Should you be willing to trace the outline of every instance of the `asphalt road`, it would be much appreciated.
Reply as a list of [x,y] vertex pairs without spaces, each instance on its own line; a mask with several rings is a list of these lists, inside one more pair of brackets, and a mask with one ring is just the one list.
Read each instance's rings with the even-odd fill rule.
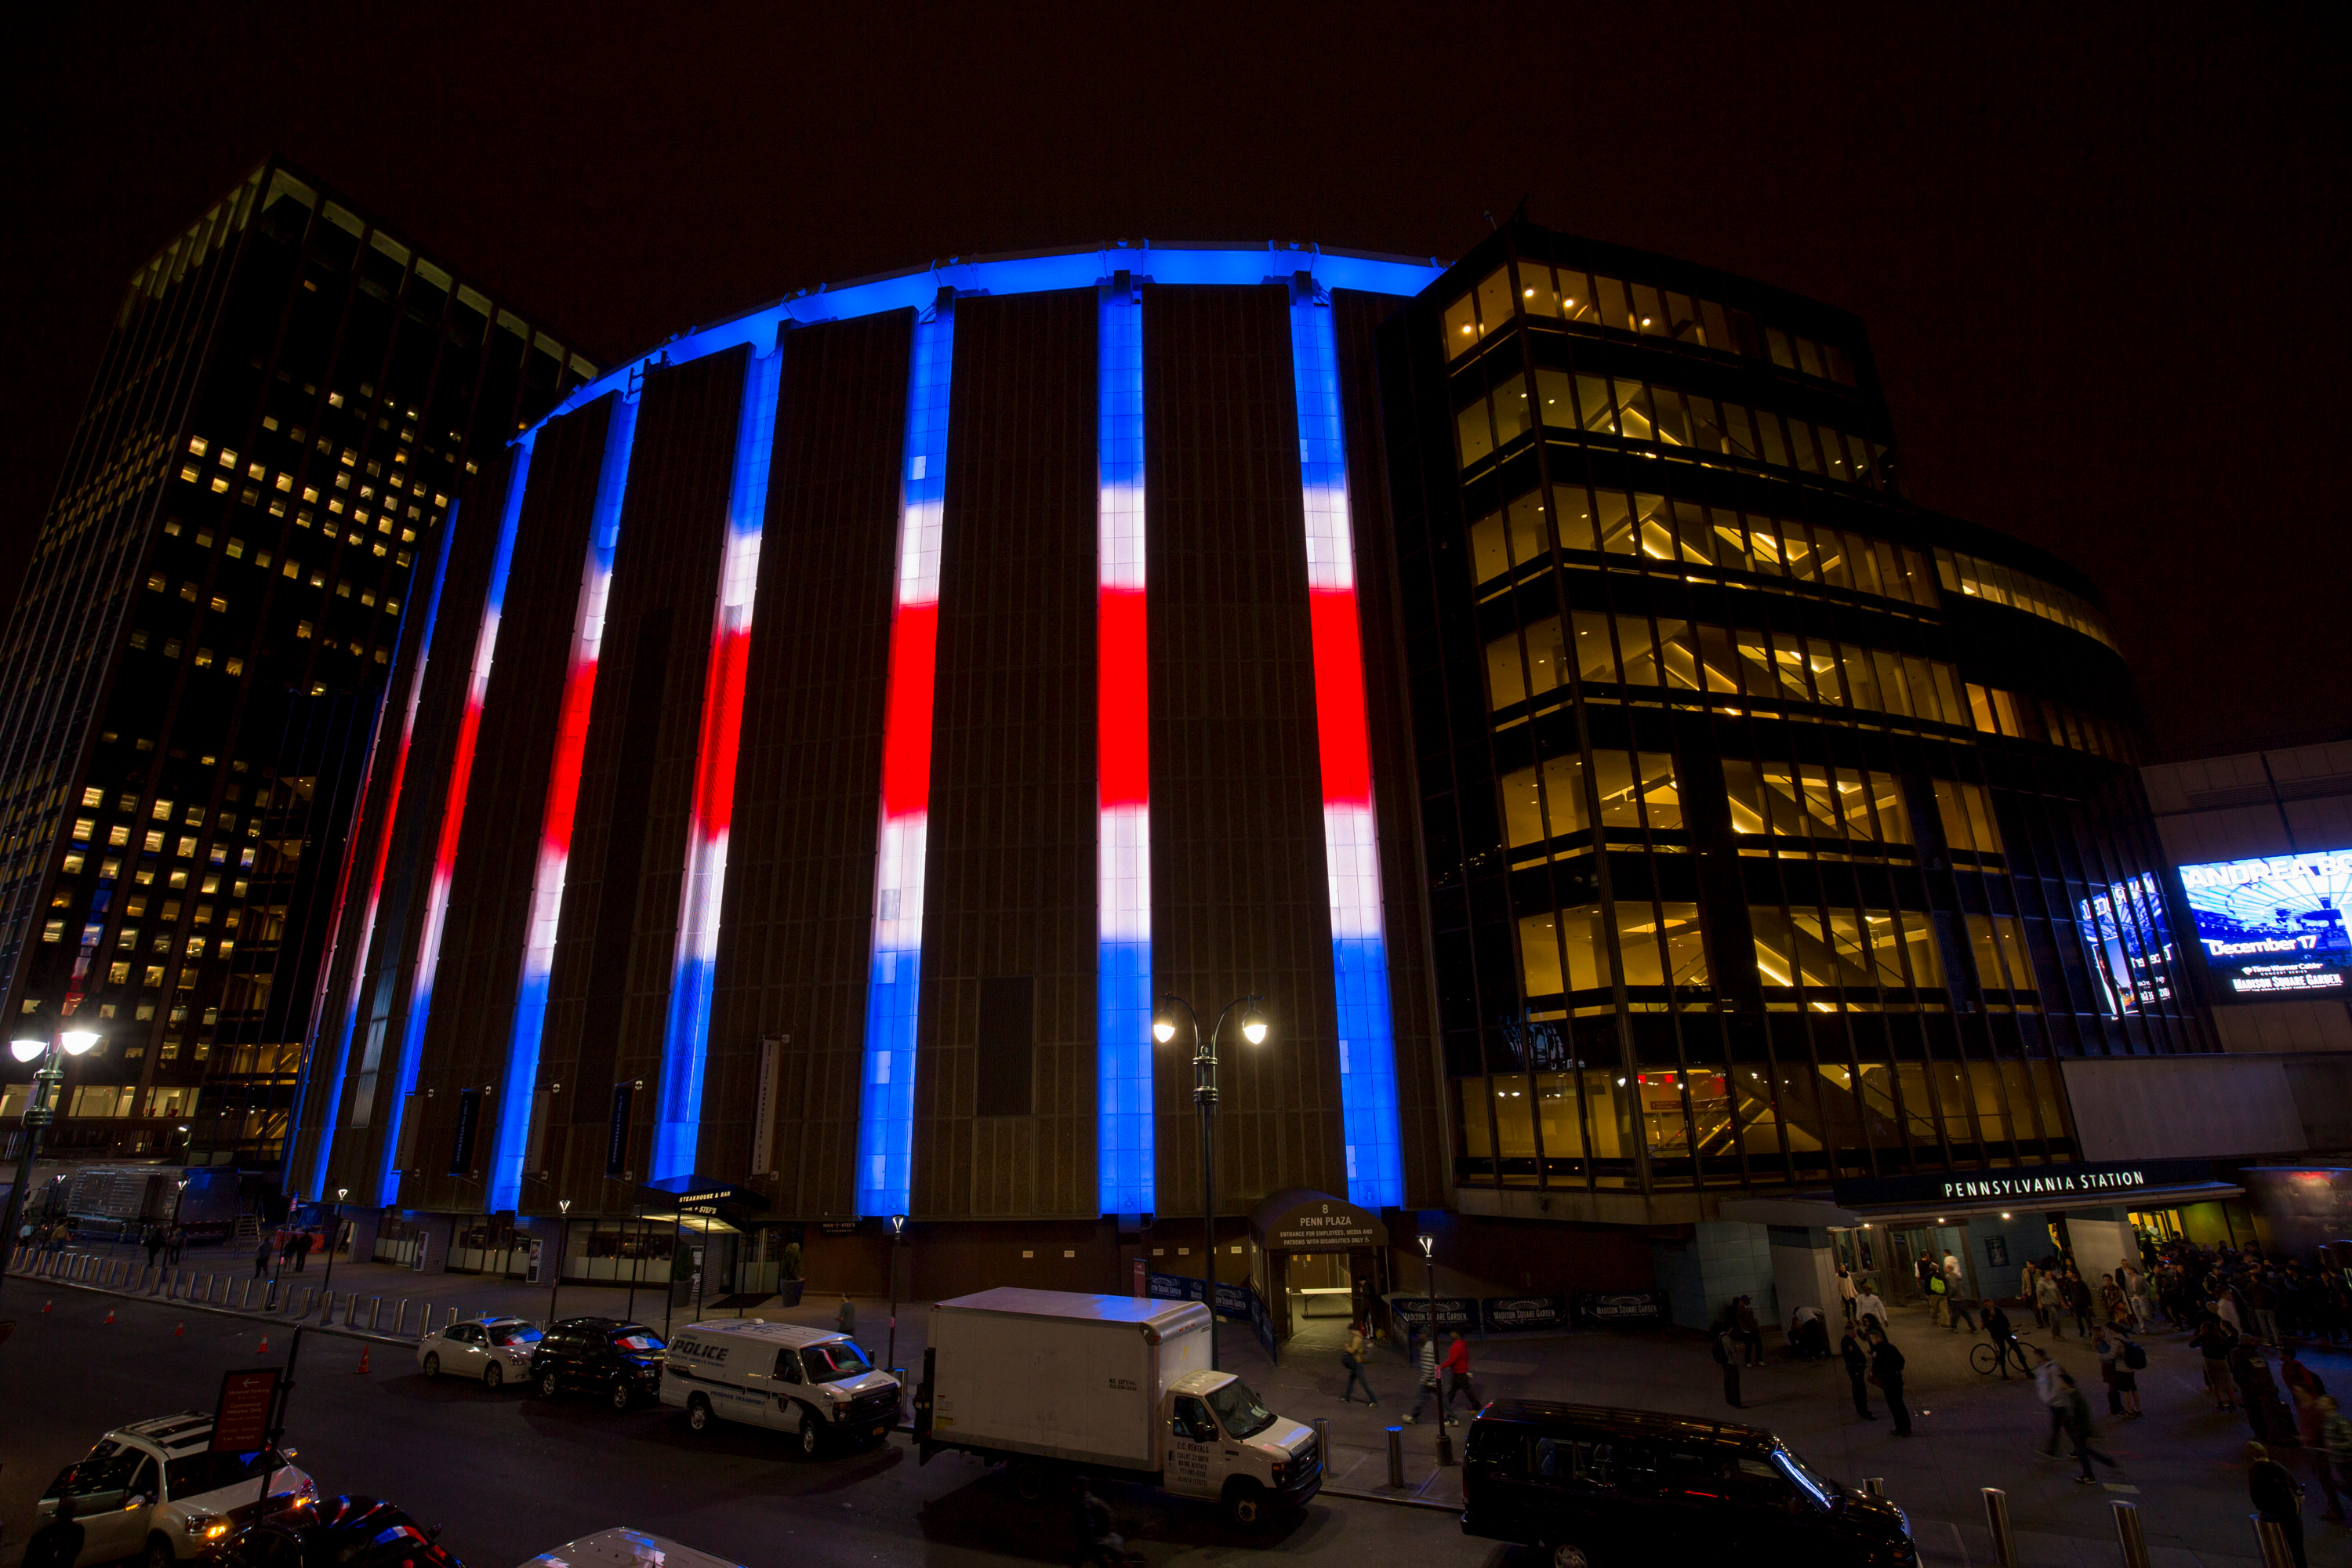
[[[373,1347],[372,1373],[358,1375],[359,1342],[306,1334],[286,1439],[324,1491],[379,1495],[444,1528],[442,1542],[474,1568],[507,1568],[564,1541],[614,1524],[635,1525],[751,1565],[1066,1564],[1074,1546],[1066,1509],[1024,1507],[982,1465],[950,1455],[920,1467],[901,1437],[861,1455],[806,1463],[789,1451],[784,1435],[724,1425],[698,1437],[678,1413],[656,1405],[622,1415],[586,1394],[550,1402],[421,1375],[410,1352]],[[213,1405],[225,1369],[284,1363],[286,1332],[271,1330],[269,1356],[257,1355],[257,1325],[10,1280],[0,1310],[17,1325],[0,1352],[0,1562],[16,1560],[43,1486],[113,1425]],[[1320,1499],[1290,1528],[1259,1538],[1230,1531],[1212,1508],[1135,1489],[1103,1487],[1122,1531],[1154,1566],[1209,1563],[1264,1551],[1317,1567],[1501,1568],[1503,1552],[1463,1536],[1450,1513],[1378,1503]]]

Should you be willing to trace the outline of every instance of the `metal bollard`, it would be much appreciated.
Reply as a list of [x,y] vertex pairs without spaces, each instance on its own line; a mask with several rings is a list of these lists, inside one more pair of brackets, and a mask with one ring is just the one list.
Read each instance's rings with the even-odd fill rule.
[[377,1331],[381,1327],[381,1319],[382,1299],[380,1295],[371,1299],[370,1320],[368,1326],[370,1331]]
[[334,1306],[333,1292],[330,1289],[323,1292],[320,1321],[323,1324],[331,1324]]
[[404,1297],[397,1303],[394,1324],[392,1331],[394,1337],[404,1337],[406,1330],[406,1321],[409,1306],[408,1300]]
[[306,1319],[310,1316],[313,1297],[314,1288],[305,1286],[299,1310],[290,1315],[298,1321]]
[[1980,1489],[1988,1525],[1992,1540],[1996,1568],[2018,1568],[2015,1541],[2011,1523],[2005,1490],[1989,1487]]
[[2248,1516],[2254,1528],[2261,1557],[2265,1568],[2295,1568],[2295,1559],[2280,1522],[2263,1519],[2259,1513]]
[[1330,1447],[1328,1417],[1316,1417],[1313,1422],[1318,1442],[1318,1455],[1328,1476],[1329,1462]]
[[433,1304],[428,1301],[424,1306],[420,1321],[419,1335],[420,1339],[432,1331],[434,1309]]
[[447,1327],[455,1324],[458,1318],[458,1309],[453,1306],[446,1309],[446,1316],[443,1326]]
[[1390,1426],[1385,1428],[1388,1445],[1389,1487],[1402,1489],[1406,1484],[1401,1426]]
[[354,1291],[349,1297],[346,1310],[345,1327],[356,1327],[359,1311],[360,1300],[358,1294]]
[[2124,1568],[2149,1568],[2149,1558],[2136,1505],[2117,1499],[2110,1504]]

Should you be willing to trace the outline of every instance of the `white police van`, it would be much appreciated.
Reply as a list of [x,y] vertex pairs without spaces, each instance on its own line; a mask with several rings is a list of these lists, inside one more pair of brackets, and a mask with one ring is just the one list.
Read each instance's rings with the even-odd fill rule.
[[672,1334],[663,1366],[659,1398],[664,1405],[686,1410],[691,1428],[703,1432],[715,1418],[773,1427],[795,1434],[803,1456],[814,1457],[828,1447],[868,1446],[881,1440],[898,1419],[903,1397],[899,1380],[876,1368],[857,1343],[839,1332],[757,1320],[720,1320],[690,1324]]

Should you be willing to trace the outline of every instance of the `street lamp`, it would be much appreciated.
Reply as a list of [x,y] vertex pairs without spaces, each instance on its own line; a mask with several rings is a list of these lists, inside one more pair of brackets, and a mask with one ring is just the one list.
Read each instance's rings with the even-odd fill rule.
[[572,1200],[566,1198],[559,1200],[560,1222],[558,1246],[550,1280],[551,1296],[550,1300],[549,1321],[551,1325],[556,1320],[556,1306],[562,1269],[568,1247],[568,1212]]
[[888,1263],[890,1302],[885,1366],[895,1371],[895,1344],[896,1321],[898,1305],[898,1281],[897,1268],[899,1244],[904,1233],[908,1218],[903,1213],[889,1215],[890,1248]]
[[1198,1027],[1197,1016],[1188,1001],[1171,993],[1160,997],[1163,1006],[1153,1025],[1153,1037],[1163,1045],[1172,1042],[1178,1028],[1171,1007],[1181,1008],[1191,1029],[1194,1045],[1195,1088],[1194,1099],[1199,1116],[1203,1194],[1205,1259],[1203,1268],[1204,1301],[1210,1312],[1209,1357],[1212,1370],[1218,1369],[1215,1285],[1214,1182],[1213,1119],[1218,1099],[1216,1047],[1224,1021],[1235,1007],[1247,1006],[1242,1025],[1243,1037],[1253,1046],[1264,1044],[1269,1027],[1255,1005],[1265,998],[1255,993],[1228,1002],[1205,1038]]
[[[1433,1250],[1436,1238],[1433,1233],[1424,1231],[1418,1234],[1417,1240],[1423,1253],[1426,1271],[1426,1294],[1424,1300],[1424,1318],[1427,1351],[1431,1357],[1432,1379],[1436,1383],[1436,1327],[1433,1264]],[[1440,1468],[1453,1465],[1452,1445],[1446,1428],[1450,1414],[1448,1398],[1441,1382],[1437,1388],[1440,1406],[1438,1414],[1436,1447]]]
[[340,1210],[348,1196],[349,1188],[337,1188],[336,1202],[329,1223],[326,1239],[327,1254],[325,1279],[322,1282],[321,1290],[331,1290],[332,1271],[341,1227]]
[[4,1223],[0,1223],[0,1279],[5,1279],[5,1260],[13,1258],[24,1203],[41,1140],[56,1111],[52,1100],[64,1078],[61,1056],[82,1057],[99,1043],[100,1037],[92,1031],[69,1029],[59,1032],[53,1040],[34,1037],[12,1039],[10,1050],[16,1062],[37,1062],[23,1117],[24,1134],[19,1166],[7,1200]]

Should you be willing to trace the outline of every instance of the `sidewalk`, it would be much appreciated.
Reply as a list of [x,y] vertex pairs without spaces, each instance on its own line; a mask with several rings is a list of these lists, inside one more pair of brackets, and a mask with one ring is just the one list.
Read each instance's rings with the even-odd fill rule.
[[[1840,1363],[1795,1362],[1776,1351],[1744,1376],[1742,1411],[1724,1406],[1718,1370],[1698,1336],[1686,1331],[1614,1331],[1473,1339],[1471,1374],[1482,1398],[1536,1397],[1727,1418],[1771,1429],[1811,1463],[1851,1487],[1875,1477],[1909,1517],[1925,1562],[1937,1568],[1993,1562],[1979,1488],[2005,1490],[2021,1563],[2036,1568],[2113,1563],[2116,1554],[2111,1501],[2137,1504],[2155,1568],[2259,1568],[2245,1487],[2243,1417],[2216,1413],[2203,1391],[2200,1357],[2174,1332],[2145,1336],[2150,1366],[2139,1374],[2145,1420],[2107,1418],[2095,1359],[2081,1339],[2047,1337],[2025,1320],[2024,1338],[2052,1351],[2093,1399],[2103,1447],[2122,1463],[2090,1488],[2074,1484],[2074,1463],[2039,1456],[2047,1419],[2028,1379],[1979,1376],[1966,1361],[1979,1337],[1936,1329],[1922,1310],[1895,1309],[1891,1329],[1907,1361],[1906,1387],[1916,1436],[1893,1437],[1876,1389],[1871,1402],[1882,1419],[1856,1420]],[[1411,1408],[1415,1376],[1393,1345],[1375,1351],[1365,1372],[1381,1404],[1342,1404],[1336,1325],[1316,1324],[1271,1362],[1245,1323],[1220,1323],[1220,1360],[1285,1415],[1326,1426],[1328,1488],[1336,1493],[1459,1508],[1461,1469],[1438,1465],[1433,1416],[1401,1429],[1406,1486],[1388,1487],[1387,1431]],[[548,1288],[339,1260],[333,1275],[340,1332],[350,1294],[383,1299],[384,1323],[408,1300],[406,1339],[377,1333],[379,1342],[412,1342],[427,1301],[437,1320],[490,1311],[547,1321]],[[919,1376],[930,1314],[923,1304],[901,1304],[894,1341],[886,1301],[856,1300],[857,1339],[877,1360]],[[740,1313],[705,1306],[700,1316],[748,1316],[831,1328],[840,1298],[814,1293],[802,1307],[754,1306]],[[627,1315],[626,1289],[564,1284],[556,1300],[562,1315]],[[42,1266],[103,1268],[138,1280],[146,1261],[138,1248],[102,1246]],[[2352,1534],[2318,1518],[2322,1500],[2313,1485],[2305,1517],[2315,1560],[2340,1560]],[[2336,1390],[2352,1390],[2352,1351],[2317,1348],[2302,1359]],[[197,1256],[182,1272],[242,1281],[251,1277],[250,1260]],[[665,1308],[658,1291],[638,1292],[635,1317],[660,1330]],[[300,1292],[326,1284],[321,1258],[306,1273],[282,1277]],[[2299,1450],[2280,1456],[2301,1477],[2308,1462]],[[698,1316],[685,1305],[669,1312],[673,1329]],[[1457,1459],[1467,1425],[1449,1429]]]

